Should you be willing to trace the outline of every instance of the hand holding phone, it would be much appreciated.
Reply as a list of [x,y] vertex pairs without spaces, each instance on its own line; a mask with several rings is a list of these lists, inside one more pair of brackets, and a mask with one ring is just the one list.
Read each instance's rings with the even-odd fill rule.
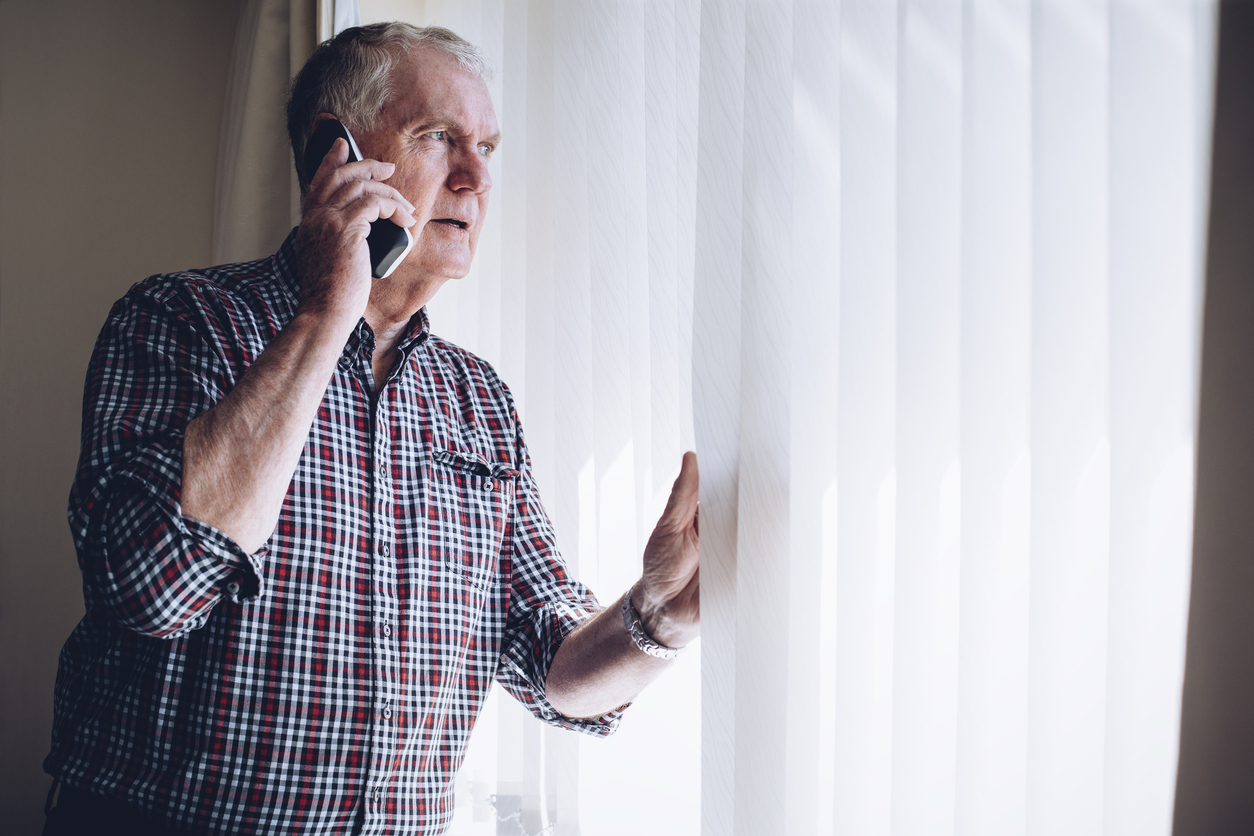
[[[381,218],[370,223],[370,231],[367,238],[373,279],[387,278],[413,248],[413,238],[409,230],[399,226],[389,219]],[[352,136],[344,125],[337,120],[328,119],[319,123],[306,145],[304,164],[310,178],[318,169],[337,138],[345,138],[349,147],[348,163],[360,161],[363,157]]]

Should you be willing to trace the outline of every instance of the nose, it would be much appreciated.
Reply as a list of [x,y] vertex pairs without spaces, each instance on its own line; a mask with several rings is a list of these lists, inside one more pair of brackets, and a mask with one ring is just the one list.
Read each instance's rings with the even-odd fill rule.
[[449,188],[454,191],[468,190],[476,194],[486,193],[490,188],[492,183],[488,168],[488,158],[476,148],[467,148],[454,155],[453,165],[449,178]]

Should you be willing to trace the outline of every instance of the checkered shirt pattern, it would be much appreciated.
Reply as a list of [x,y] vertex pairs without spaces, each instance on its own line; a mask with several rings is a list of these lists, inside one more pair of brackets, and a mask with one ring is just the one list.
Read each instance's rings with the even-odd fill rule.
[[55,725],[46,771],[72,787],[126,804],[187,833],[348,834],[359,804],[364,805],[365,835],[443,833],[452,814],[452,781],[474,723],[494,679],[544,722],[597,735],[613,732],[621,711],[588,721],[565,719],[543,697],[546,674],[562,638],[599,608],[591,592],[568,576],[538,494],[511,394],[487,363],[429,333],[425,310],[414,316],[394,372],[372,399],[373,333],[363,320],[351,335],[314,421],[273,534],[261,550],[248,555],[225,534],[180,512],[182,433],[187,423],[219,402],[294,314],[300,296],[291,235],[275,256],[255,262],[152,277],[136,285],[114,306],[95,347],[86,382],[81,455],[68,513],[83,578],[86,613],[61,652],[55,694]]

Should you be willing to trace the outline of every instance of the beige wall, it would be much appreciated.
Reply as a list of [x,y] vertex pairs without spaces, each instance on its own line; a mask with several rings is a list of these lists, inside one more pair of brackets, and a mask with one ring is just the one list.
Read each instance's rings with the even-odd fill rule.
[[220,119],[240,0],[0,0],[0,830],[12,836],[40,833],[47,780],[40,765],[49,745],[52,691],[58,650],[83,611],[80,580],[64,514],[77,455],[83,377],[94,339],[112,303],[133,283],[152,273],[208,264]]

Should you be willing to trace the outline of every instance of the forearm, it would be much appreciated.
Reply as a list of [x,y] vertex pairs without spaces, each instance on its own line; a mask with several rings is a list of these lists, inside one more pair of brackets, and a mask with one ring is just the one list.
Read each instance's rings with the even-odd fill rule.
[[[629,593],[647,637],[666,647],[682,648],[699,635],[698,473],[695,454],[688,452],[685,456],[665,509],[644,551],[644,576]],[[597,717],[630,701],[671,662],[640,651],[623,621],[621,597],[616,604],[583,624],[561,643],[546,680],[546,699],[566,717]]]
[[[582,624],[562,642],[554,659],[546,681],[546,699],[562,714],[570,718],[597,717],[629,702],[673,662],[646,654],[637,647],[623,622],[620,597],[614,604]],[[660,628],[645,624],[646,632],[665,632]]]
[[255,552],[269,538],[320,403],[351,328],[343,319],[300,312],[265,350],[220,403],[188,424],[184,437],[181,501],[183,514],[215,527],[230,537],[247,553]]

